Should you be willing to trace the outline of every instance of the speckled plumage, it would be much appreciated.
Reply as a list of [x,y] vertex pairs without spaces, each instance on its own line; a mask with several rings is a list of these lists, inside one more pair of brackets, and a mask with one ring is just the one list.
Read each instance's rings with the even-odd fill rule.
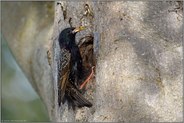
[[73,33],[74,28],[66,28],[61,32],[59,36],[60,54],[60,59],[58,63],[59,65],[58,72],[59,76],[58,81],[59,81],[58,86],[58,103],[60,107],[62,101],[62,103],[65,103],[67,101],[69,106],[72,106],[73,110],[76,107],[82,107],[86,106],[87,107],[91,107],[92,105],[89,101],[85,99],[78,88],[78,85],[80,85],[80,79],[82,79],[83,69],[82,63],[82,59],[80,54],[79,49],[75,42],[75,37],[76,33]]

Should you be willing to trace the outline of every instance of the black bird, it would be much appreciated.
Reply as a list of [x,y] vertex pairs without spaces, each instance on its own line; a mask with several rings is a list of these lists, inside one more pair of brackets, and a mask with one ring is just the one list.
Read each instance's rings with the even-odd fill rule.
[[75,41],[75,37],[76,33],[84,29],[85,28],[81,26],[77,28],[70,27],[72,28],[67,28],[62,31],[59,36],[60,53],[59,68],[59,74],[58,93],[58,102],[60,107],[61,103],[65,103],[65,101],[67,101],[69,105],[69,107],[72,106],[73,110],[76,106],[78,107],[82,107],[87,106],[85,107],[90,107],[93,105],[86,99],[85,99],[78,88],[78,87],[81,83],[81,79],[82,81],[84,71],[83,68],[81,55],[78,47]]

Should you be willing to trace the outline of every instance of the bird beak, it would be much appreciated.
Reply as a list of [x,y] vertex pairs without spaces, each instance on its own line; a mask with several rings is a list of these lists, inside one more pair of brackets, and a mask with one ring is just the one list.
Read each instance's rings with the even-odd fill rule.
[[80,26],[76,28],[72,31],[73,34],[83,30],[86,28],[84,26]]

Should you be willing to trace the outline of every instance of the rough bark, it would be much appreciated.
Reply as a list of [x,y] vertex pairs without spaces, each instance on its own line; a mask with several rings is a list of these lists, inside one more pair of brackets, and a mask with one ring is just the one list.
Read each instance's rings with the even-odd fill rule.
[[[183,88],[182,82],[183,80],[182,65],[183,53],[182,40],[183,36],[182,32],[183,10],[183,2],[154,2],[128,1],[104,2],[90,1],[86,2],[62,1],[59,4],[55,3],[55,14],[52,39],[51,62],[52,70],[47,63],[46,51],[41,43],[38,44],[34,42],[30,49],[25,48],[17,51],[18,47],[11,46],[11,41],[16,42],[13,44],[21,44],[14,40],[8,40],[11,48],[16,58],[28,77],[30,81],[32,81],[35,88],[42,98],[45,103],[52,121],[88,121],[92,122],[99,121],[113,121],[136,122],[160,122],[158,121],[166,122],[170,121],[175,122],[179,122],[183,121],[182,107],[183,103],[183,96],[182,92]],[[74,112],[67,109],[67,105],[64,105],[59,109],[57,105],[56,85],[57,65],[56,63],[57,59],[58,43],[57,39],[60,32],[63,29],[70,26],[69,21],[72,17],[72,26],[87,25],[89,28],[85,31],[77,35],[77,41],[85,35],[93,34],[94,38],[94,47],[97,58],[97,62],[95,79],[93,87],[96,90],[89,88],[85,97],[89,97],[93,101],[93,107],[89,109],[87,108],[78,109]],[[28,49],[32,53],[28,56],[20,57],[19,53],[27,51]],[[90,9],[93,14],[86,14],[85,4],[88,4]],[[30,59],[32,64],[28,64]],[[89,93],[92,91],[91,98]],[[22,44],[24,45],[28,42]]]
[[[174,2],[132,2],[62,2],[56,6],[55,26],[54,30],[61,30],[68,26],[68,22],[69,18],[72,18],[73,26],[84,25],[92,25],[91,29],[94,36],[95,48],[98,52],[96,72],[96,80],[95,93],[93,98],[94,106],[90,109],[80,109],[75,112],[70,111],[62,114],[58,117],[59,121],[123,121],[127,122],[146,121],[182,121],[182,70],[182,12],[181,3]],[[84,8],[85,4],[88,4],[92,11],[94,19],[85,17],[82,21],[80,17],[84,17],[85,10]],[[180,6],[178,10],[174,8],[178,8],[175,6]],[[62,115],[66,118],[60,118]],[[177,10],[174,12],[171,10]]]

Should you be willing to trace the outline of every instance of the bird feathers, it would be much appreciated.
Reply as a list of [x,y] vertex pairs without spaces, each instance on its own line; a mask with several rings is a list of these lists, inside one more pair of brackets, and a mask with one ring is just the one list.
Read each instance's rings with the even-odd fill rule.
[[61,102],[63,99],[65,93],[67,82],[68,84],[68,79],[70,71],[69,72],[70,66],[70,53],[65,49],[61,49],[60,55],[60,59],[58,64],[59,66],[59,71],[58,69],[59,76],[58,91],[58,100],[60,106]]
[[82,107],[87,106],[85,107],[90,107],[93,105],[86,99],[85,99],[78,88],[78,84],[80,84],[79,78],[80,79],[81,79],[82,71],[82,66],[83,68],[81,55],[79,49],[75,42],[75,34],[71,33],[74,28],[66,28],[61,32],[59,36],[60,54],[60,59],[58,63],[59,68],[58,69],[58,93],[58,102],[60,107],[62,101],[63,105],[67,100],[69,107],[71,106],[74,110],[76,106],[77,107]]

